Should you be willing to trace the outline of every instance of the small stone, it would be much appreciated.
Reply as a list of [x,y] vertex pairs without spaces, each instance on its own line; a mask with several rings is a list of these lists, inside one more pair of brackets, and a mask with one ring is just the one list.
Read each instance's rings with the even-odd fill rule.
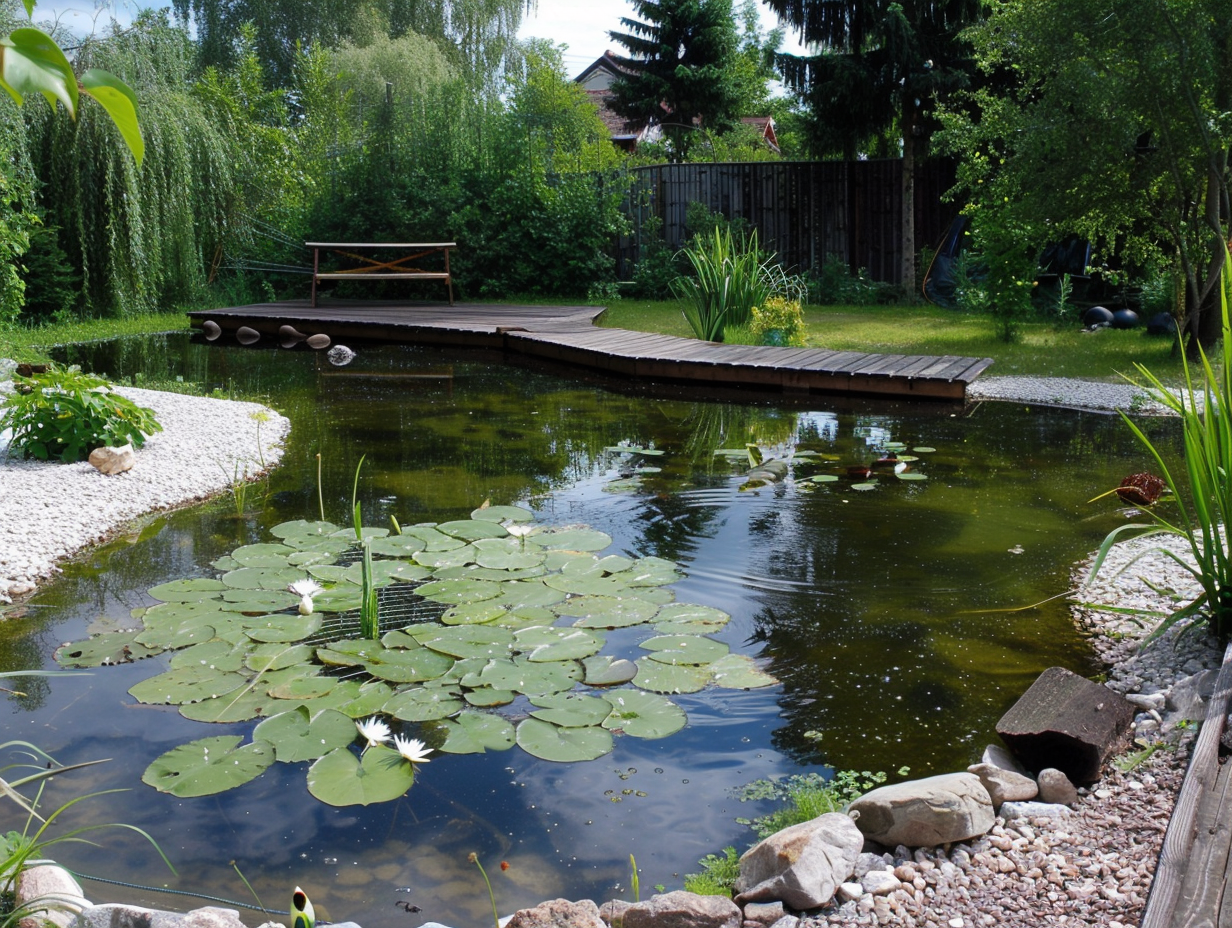
[[848,902],[858,899],[865,894],[862,886],[860,882],[845,882],[840,885],[836,893],[836,897],[842,902]]
[[949,928],[964,928],[964,920],[960,917],[950,918],[947,924],[948,924]]
[[1072,815],[1072,810],[1067,805],[1038,802],[1007,802],[1001,807],[1000,815],[1008,821],[1017,818],[1036,819],[1063,818]]
[[1045,768],[1038,774],[1039,797],[1041,802],[1050,804],[1073,805],[1078,801],[1078,795],[1074,785],[1064,772],[1054,768]]
[[886,895],[902,887],[902,882],[889,870],[871,870],[860,879],[860,884],[865,892],[874,895]]
[[102,473],[108,475],[114,475],[131,470],[135,462],[135,452],[131,443],[117,447],[100,447],[91,451],[88,459],[89,463]]

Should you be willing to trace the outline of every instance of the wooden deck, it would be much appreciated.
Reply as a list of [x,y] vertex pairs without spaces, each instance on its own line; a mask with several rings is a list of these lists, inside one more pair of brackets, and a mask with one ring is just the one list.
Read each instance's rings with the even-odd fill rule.
[[223,330],[218,343],[234,343],[236,329],[245,325],[265,335],[259,344],[275,346],[279,327],[289,324],[306,335],[325,333],[335,342],[348,339],[495,349],[543,361],[581,367],[636,380],[691,382],[797,394],[816,393],[871,395],[963,401],[967,385],[993,362],[986,358],[887,355],[797,348],[732,345],[595,326],[603,307],[581,306],[517,306],[486,304],[415,304],[374,302],[310,305],[306,299],[188,313],[194,327],[213,319]]

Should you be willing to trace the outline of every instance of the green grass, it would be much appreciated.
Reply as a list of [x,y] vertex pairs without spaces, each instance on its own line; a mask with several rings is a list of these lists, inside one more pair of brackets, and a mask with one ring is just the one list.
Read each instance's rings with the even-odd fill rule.
[[40,362],[49,360],[44,350],[57,345],[79,343],[114,337],[145,335],[185,329],[190,325],[187,315],[180,310],[165,313],[118,318],[93,319],[34,327],[0,328],[0,356],[24,362]]
[[[805,308],[808,347],[890,354],[987,357],[995,360],[988,375],[1042,375],[1119,382],[1121,373],[1134,373],[1136,364],[1144,364],[1168,383],[1179,382],[1182,368],[1171,339],[1146,336],[1144,329],[1085,332],[1076,326],[1059,328],[1048,322],[1022,322],[1020,339],[1012,345],[996,340],[990,318],[929,306],[809,306]],[[627,300],[610,303],[599,324],[605,326],[687,337],[691,334],[678,303]]]

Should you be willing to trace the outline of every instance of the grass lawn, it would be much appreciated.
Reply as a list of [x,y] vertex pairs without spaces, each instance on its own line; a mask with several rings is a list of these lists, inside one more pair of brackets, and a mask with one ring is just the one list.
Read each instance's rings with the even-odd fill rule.
[[68,323],[52,324],[35,328],[0,328],[0,356],[24,362],[47,361],[44,349],[55,345],[85,342],[114,337],[144,335],[189,328],[189,319],[182,310],[165,313],[118,318],[93,319]]
[[[1146,336],[1143,328],[1132,330],[1102,329],[1089,334],[1078,327],[1059,328],[1048,322],[1024,322],[1019,340],[1011,345],[996,339],[990,318],[931,306],[806,306],[807,346],[888,354],[989,357],[995,362],[986,375],[1042,375],[1118,382],[1120,373],[1133,374],[1135,361],[1144,365],[1165,380],[1173,381],[1181,374],[1181,358],[1173,356],[1172,339]],[[676,301],[626,301],[610,303],[599,325],[687,337],[692,336]]]

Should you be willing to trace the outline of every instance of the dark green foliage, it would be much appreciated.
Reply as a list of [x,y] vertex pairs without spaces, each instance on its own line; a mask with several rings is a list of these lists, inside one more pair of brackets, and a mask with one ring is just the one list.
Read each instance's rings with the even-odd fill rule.
[[638,299],[666,299],[672,296],[671,281],[686,272],[688,266],[681,253],[673,251],[666,243],[662,234],[662,220],[656,216],[652,216],[644,222],[640,231],[639,257],[633,269],[631,296]]
[[722,856],[710,854],[698,861],[703,872],[688,874],[684,877],[684,887],[686,891],[701,895],[715,895],[731,897],[735,883],[739,876],[739,858],[734,847],[729,846],[723,849]]
[[48,460],[55,458],[68,462],[83,460],[97,447],[129,445],[141,448],[147,437],[162,430],[152,412],[113,392],[104,379],[83,373],[75,366],[65,369],[51,365],[46,373],[15,377],[15,388],[0,407],[0,429],[12,429],[11,447],[29,458]]
[[77,307],[80,291],[80,275],[59,243],[59,228],[41,226],[36,228],[30,238],[30,246],[22,261],[23,269],[22,276],[26,284],[24,318],[35,323],[72,316]]
[[661,123],[670,142],[672,159],[681,161],[694,142],[695,129],[698,125],[708,132],[724,131],[740,117],[741,95],[735,72],[737,36],[730,0],[631,0],[638,19],[622,16],[621,23],[625,30],[608,34],[629,52],[616,60],[629,71],[612,85],[614,109],[627,118]]
[[37,230],[39,219],[33,207],[35,180],[29,158],[24,124],[15,105],[6,97],[0,101],[0,328],[17,320],[24,302],[26,284],[20,270],[22,257],[29,247],[32,233]]

